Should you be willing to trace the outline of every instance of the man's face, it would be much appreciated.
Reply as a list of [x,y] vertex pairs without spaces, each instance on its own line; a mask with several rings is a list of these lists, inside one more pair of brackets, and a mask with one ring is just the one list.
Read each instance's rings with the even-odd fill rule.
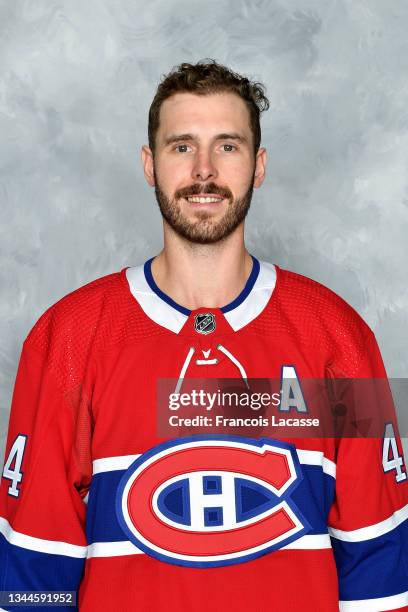
[[[156,137],[156,149],[154,158],[144,155],[145,172],[150,184],[154,185],[156,196],[162,215],[177,234],[194,243],[207,244],[216,242],[230,235],[243,221],[249,209],[254,186],[259,186],[264,179],[255,176],[256,171],[263,168],[261,149],[255,161],[253,149],[253,137],[249,122],[249,113],[243,101],[237,95],[230,93],[214,94],[203,96],[187,93],[180,93],[172,96],[163,103],[160,112],[160,124]],[[152,174],[150,181],[146,173],[150,163]],[[211,201],[203,201],[202,197],[211,198]]]

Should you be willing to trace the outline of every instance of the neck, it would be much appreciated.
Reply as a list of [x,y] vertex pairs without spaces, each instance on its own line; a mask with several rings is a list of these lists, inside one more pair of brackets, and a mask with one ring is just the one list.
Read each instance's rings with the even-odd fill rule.
[[226,239],[215,244],[201,245],[191,243],[179,237],[166,223],[164,229],[164,248],[152,262],[152,273],[155,281],[159,288],[179,304],[191,310],[202,307],[215,308],[221,307],[232,301],[243,289],[252,269],[252,258],[244,246],[243,223]]

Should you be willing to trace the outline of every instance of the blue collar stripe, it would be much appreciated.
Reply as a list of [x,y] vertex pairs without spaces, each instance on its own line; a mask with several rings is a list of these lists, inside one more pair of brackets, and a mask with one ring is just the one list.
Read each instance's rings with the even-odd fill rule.
[[161,299],[181,313],[187,316],[191,314],[190,310],[182,306],[177,303],[170,297],[166,294],[159,288],[154,280],[151,270],[151,264],[154,258],[153,256],[151,259],[145,262],[144,267],[144,272],[146,280],[152,291],[158,295]]
[[[233,301],[219,309],[224,313],[229,312],[237,307],[247,298],[254,286],[259,274],[260,268],[260,264],[258,259],[251,255],[253,262],[252,270],[243,290],[241,292]],[[144,274],[150,289],[164,301],[179,312],[187,316],[191,315],[191,310],[181,306],[159,288],[154,280],[151,270],[151,265],[154,258],[153,257],[144,263]]]
[[234,309],[240,305],[246,298],[250,293],[258,277],[260,269],[260,264],[258,259],[251,255],[253,262],[252,269],[249,277],[243,289],[239,295],[231,302],[225,306],[220,309],[224,314]]

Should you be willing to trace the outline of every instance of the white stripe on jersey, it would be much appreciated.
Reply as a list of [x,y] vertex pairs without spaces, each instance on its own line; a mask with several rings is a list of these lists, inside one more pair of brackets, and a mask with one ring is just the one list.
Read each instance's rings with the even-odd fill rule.
[[336,463],[324,456],[323,452],[319,451],[308,450],[300,449],[296,449],[297,453],[300,463],[310,465],[317,465],[322,467],[324,473],[336,478]]
[[394,529],[408,518],[408,503],[407,505],[396,511],[388,518],[378,523],[350,531],[336,529],[329,526],[329,531],[330,535],[343,541],[352,542],[356,542],[368,540],[378,537],[387,533]]
[[[93,461],[93,475],[104,472],[119,470],[126,470],[140,455],[139,453],[134,455],[117,456],[98,459]],[[324,456],[323,452],[311,450],[296,449],[299,460],[301,464],[314,465],[322,466],[323,472],[335,478],[336,476],[336,464],[332,461]]]
[[93,475],[104,472],[119,470],[126,470],[141,454],[136,454],[134,455],[117,456],[111,457],[98,459],[93,461]]
[[408,590],[406,592],[386,597],[365,600],[345,601],[340,601],[340,612],[380,612],[398,609],[408,604]]
[[118,541],[116,542],[96,542],[88,546],[87,558],[96,557],[113,557],[127,555],[146,554],[129,541]]
[[[93,557],[110,557],[126,555],[146,554],[129,541],[121,541],[119,542],[100,542],[94,543],[88,546],[88,558]],[[279,550],[292,549],[302,549],[306,550],[317,549],[326,549],[331,548],[330,538],[328,534],[320,534],[316,535],[306,535],[301,537],[297,540],[279,549]]]
[[34,537],[15,531],[13,529],[9,523],[5,518],[0,517],[0,531],[9,543],[23,548],[43,553],[62,555],[77,558],[86,558],[87,554],[87,546],[80,546],[61,541],[47,540]]

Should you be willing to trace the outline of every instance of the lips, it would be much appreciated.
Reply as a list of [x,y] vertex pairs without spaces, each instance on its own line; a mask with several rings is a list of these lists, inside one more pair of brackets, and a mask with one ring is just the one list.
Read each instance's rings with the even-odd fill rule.
[[217,194],[192,194],[183,198],[191,205],[206,205],[210,204],[212,205],[221,204],[225,199],[224,197]]
[[221,194],[209,193],[200,193],[198,194],[189,194],[184,198],[193,197],[205,197],[218,198],[223,199],[223,196],[219,195]]

